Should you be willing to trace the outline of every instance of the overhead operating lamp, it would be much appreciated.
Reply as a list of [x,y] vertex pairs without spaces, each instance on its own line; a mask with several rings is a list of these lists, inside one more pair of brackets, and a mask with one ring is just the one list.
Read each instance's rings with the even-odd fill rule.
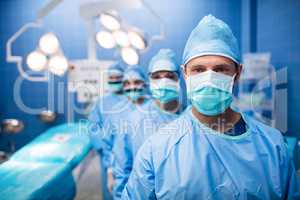
[[[116,48],[124,62],[129,65],[137,64],[139,60],[139,54],[146,52],[150,48],[154,41],[163,40],[165,37],[165,27],[163,22],[159,15],[143,0],[113,0],[109,1],[97,2],[93,2],[87,3],[82,5],[80,9],[80,15],[87,21],[89,21],[88,26],[89,34],[95,34],[95,32],[93,33],[94,24],[90,22],[97,18],[98,18],[101,25],[105,34],[101,31],[96,34],[96,40],[98,44],[102,47],[106,49],[111,49]],[[127,25],[120,17],[119,12],[125,9],[139,9],[144,8],[157,20],[160,30],[159,34],[146,38],[144,34],[136,28]],[[94,46],[93,40],[89,38],[89,53],[90,57],[95,58],[96,56],[96,52]],[[111,34],[113,36],[114,40],[111,38]]]
[[112,33],[111,33],[107,31],[101,31],[96,34],[96,39],[99,45],[104,48],[107,49],[111,49],[115,47],[116,46],[116,42],[114,37],[113,37]]
[[56,55],[52,57],[51,57],[48,64],[48,70],[55,75],[60,76],[64,75],[68,68],[68,62],[66,58],[62,55]]
[[130,46],[130,43],[127,32],[122,30],[118,30],[113,32],[113,36],[117,44],[121,47],[126,47]]
[[47,64],[47,58],[42,52],[38,51],[32,51],[27,57],[27,64],[29,68],[33,71],[41,71],[45,69]]
[[99,19],[101,24],[107,29],[111,31],[119,30],[121,27],[120,18],[117,14],[116,12],[112,11],[108,12],[105,12],[100,15]]
[[12,47],[16,40],[24,33],[30,29],[40,29],[43,27],[42,20],[47,15],[60,4],[64,0],[52,0],[44,7],[38,12],[38,18],[35,22],[30,22],[21,27],[18,31],[9,38],[6,44],[6,58],[7,62],[16,63],[18,71],[23,78],[30,81],[39,82],[46,82],[49,80],[48,65],[47,67],[49,57],[60,51],[59,42],[56,36],[52,33],[48,33],[42,36],[39,41],[38,48],[29,54],[26,58],[25,62],[31,70],[40,73],[33,75],[28,73],[24,68],[24,60],[22,56],[18,56],[13,54]]
[[46,33],[40,38],[37,50],[34,51],[30,53],[27,57],[27,64],[29,68],[33,71],[39,72],[42,71],[48,71],[53,74],[58,76],[62,76],[67,71],[68,67],[68,62],[61,50],[60,47],[59,41],[54,33]]
[[48,54],[46,55],[51,55],[58,52],[60,47],[59,41],[54,33],[47,33],[40,38],[39,43],[39,47],[43,53]]
[[138,31],[134,30],[130,30],[129,32],[128,30],[128,37],[131,45],[137,49],[142,50],[146,49],[147,45],[147,41],[144,35],[145,34],[143,34]]
[[139,56],[136,50],[130,47],[126,47],[121,49],[121,56],[125,63],[128,63],[126,64],[133,66],[131,65],[135,65],[139,63]]

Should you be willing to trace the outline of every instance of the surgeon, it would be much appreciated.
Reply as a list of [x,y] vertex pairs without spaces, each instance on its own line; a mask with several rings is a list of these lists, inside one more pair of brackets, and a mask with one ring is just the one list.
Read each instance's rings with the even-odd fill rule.
[[153,100],[131,113],[132,118],[134,118],[131,129],[120,135],[116,141],[113,151],[115,159],[114,158],[113,170],[116,181],[114,187],[114,199],[120,199],[123,190],[130,174],[136,154],[146,139],[157,131],[157,129],[174,120],[178,117],[182,109],[180,98],[180,68],[175,59],[175,55],[173,51],[169,49],[161,49],[152,59],[149,65],[150,90]]
[[152,136],[144,143],[135,159],[131,175],[123,192],[122,199],[184,199],[188,200],[199,199],[273,199],[300,199],[299,181],[296,175],[294,165],[288,154],[287,148],[279,131],[262,123],[231,108],[233,96],[232,91],[240,76],[242,68],[237,40],[227,24],[211,15],[208,15],[202,19],[198,25],[192,32],[186,44],[183,56],[183,69],[187,85],[188,96],[192,105],[177,119],[160,129],[158,133]]
[[[108,95],[105,96],[99,99],[94,106],[89,116],[90,126],[89,132],[91,142],[94,148],[98,152],[100,159],[101,187],[103,198],[105,200],[113,199],[107,187],[107,178],[106,174],[107,169],[111,162],[110,160],[110,156],[105,154],[103,147],[104,147],[103,142],[103,127],[106,121],[112,113],[116,114],[127,104],[127,100],[123,93],[123,86],[122,82],[124,70],[120,64],[116,62],[111,65],[107,70],[108,80]],[[111,107],[114,105],[114,108]]]
[[[107,120],[105,126],[104,124],[105,130],[105,134],[103,138],[104,154],[109,155],[111,163],[108,164],[107,177],[108,175],[108,188],[111,193],[113,188],[114,182],[114,178],[112,172],[112,164],[113,158],[112,151],[114,144],[115,138],[118,137],[118,133],[114,130],[121,128],[126,125],[132,123],[135,119],[130,118],[130,113],[137,109],[137,107],[143,106],[149,100],[147,96],[147,90],[146,77],[141,69],[141,66],[131,66],[124,72],[124,76],[122,81],[124,94],[128,100],[126,105],[115,114],[110,115],[109,119]],[[114,105],[111,106],[114,107]]]

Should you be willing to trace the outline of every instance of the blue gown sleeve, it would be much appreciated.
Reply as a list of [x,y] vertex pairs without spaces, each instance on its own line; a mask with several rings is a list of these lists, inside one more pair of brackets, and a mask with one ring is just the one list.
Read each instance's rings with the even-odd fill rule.
[[89,122],[88,131],[89,137],[92,145],[95,150],[100,151],[101,151],[101,129],[103,121],[102,120],[102,116],[97,104],[96,103],[88,117]]
[[100,143],[102,147],[102,158],[104,167],[107,168],[112,166],[113,158],[113,154],[112,152],[115,140],[115,134],[116,134],[114,129],[113,124],[110,119],[106,119],[102,127],[102,132],[103,136],[100,141]]
[[300,199],[300,181],[295,169],[294,163],[289,154],[286,145],[283,145],[282,150],[283,155],[282,156],[282,160],[281,169],[283,172],[284,176],[283,181],[284,181],[283,186],[284,184],[286,188],[285,190],[286,192],[284,198],[285,199],[291,200]]
[[122,199],[126,200],[129,199],[135,200],[137,199],[150,200],[154,200],[156,199],[155,192],[155,178],[154,173],[153,160],[151,144],[151,140],[147,140],[142,146],[139,150],[136,156],[131,174],[122,194]]
[[121,134],[116,137],[116,141],[113,152],[114,154],[113,170],[113,174],[115,179],[114,192],[114,199],[120,199],[122,194],[122,192],[127,182],[129,177],[132,170],[133,160],[133,152],[130,138],[128,134]]
[[104,167],[106,168],[110,166],[111,166],[112,160],[112,155],[111,153],[113,140],[113,136],[111,130],[111,125],[110,120],[106,119],[105,118],[101,112],[100,107],[99,109],[100,102],[96,103],[91,112],[88,118],[89,120],[89,136],[91,143],[92,144],[94,148],[101,156],[102,162]]

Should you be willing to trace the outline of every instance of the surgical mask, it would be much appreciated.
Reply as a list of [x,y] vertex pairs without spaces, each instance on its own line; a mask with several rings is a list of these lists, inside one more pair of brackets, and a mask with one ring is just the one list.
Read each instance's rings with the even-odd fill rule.
[[232,101],[233,97],[232,93],[234,82],[234,76],[225,75],[221,73],[218,73],[210,70],[205,72],[194,75],[189,76],[187,79],[187,91],[188,97],[195,108],[199,112],[205,115],[214,116],[223,113],[230,105]]
[[126,96],[132,100],[132,101],[136,101],[144,95],[144,89],[142,88],[130,88],[132,89],[128,89],[124,90]]
[[123,87],[123,83],[120,81],[116,82],[108,82],[108,88],[110,92],[117,92],[121,91]]
[[161,79],[151,79],[150,84],[150,90],[153,98],[157,99],[158,100],[162,103],[167,103],[178,98],[179,96],[179,83],[176,81],[172,80],[168,78],[163,78]]

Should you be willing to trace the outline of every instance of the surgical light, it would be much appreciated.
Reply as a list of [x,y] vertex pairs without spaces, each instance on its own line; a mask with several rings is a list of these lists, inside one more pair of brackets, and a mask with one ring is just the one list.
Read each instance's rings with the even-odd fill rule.
[[56,55],[51,58],[50,58],[48,66],[50,72],[56,75],[61,76],[67,71],[68,67],[68,62],[66,58],[64,56],[60,55]]
[[113,36],[117,44],[122,47],[128,47],[130,44],[129,40],[128,35],[125,31],[120,30],[116,30],[118,31],[113,32]]
[[127,63],[129,65],[134,65],[138,64],[139,60],[139,56],[136,50],[132,48],[128,47],[124,48],[122,48],[121,53],[122,58],[126,64]]
[[147,45],[146,40],[142,34],[135,31],[129,31],[128,33],[128,37],[130,42],[132,46],[140,50],[141,50],[145,49]]
[[121,26],[120,21],[117,15],[112,13],[102,13],[100,16],[100,21],[103,26],[107,29],[112,31],[120,29]]
[[47,63],[47,57],[42,53],[38,51],[33,51],[35,52],[31,52],[27,57],[27,64],[29,68],[33,71],[41,71],[46,68],[45,67]]
[[46,54],[50,55],[55,53],[58,52],[59,48],[59,42],[56,36],[52,33],[47,33],[40,38],[39,43],[39,48]]
[[104,48],[109,49],[114,48],[116,46],[116,42],[113,36],[110,32],[105,31],[101,31],[96,34],[96,39],[99,45]]

